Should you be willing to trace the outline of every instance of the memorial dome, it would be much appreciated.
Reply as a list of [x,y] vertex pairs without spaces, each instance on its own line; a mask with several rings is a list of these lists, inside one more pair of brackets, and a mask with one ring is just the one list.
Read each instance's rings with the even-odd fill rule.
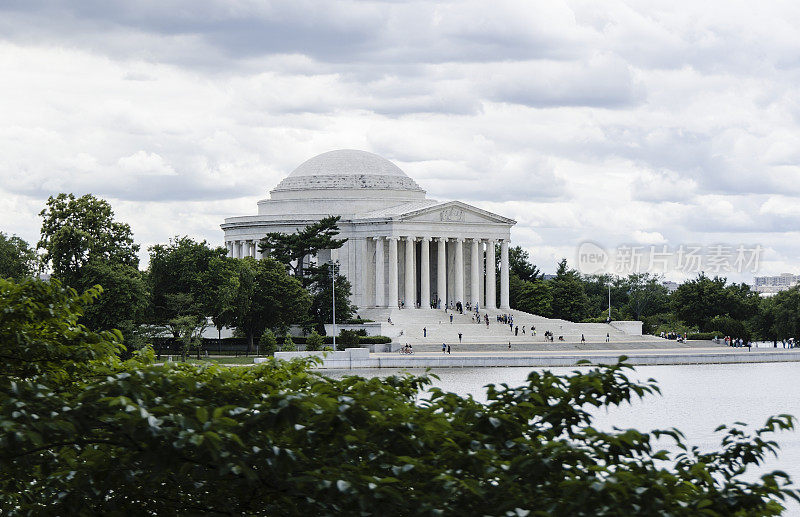
[[380,190],[424,192],[417,183],[392,162],[375,154],[363,151],[346,149],[326,152],[313,157],[302,163],[277,185],[273,192],[327,190]]

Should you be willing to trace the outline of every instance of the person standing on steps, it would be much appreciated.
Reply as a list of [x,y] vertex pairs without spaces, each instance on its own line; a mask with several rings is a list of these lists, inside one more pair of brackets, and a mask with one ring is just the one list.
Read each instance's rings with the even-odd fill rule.
[[452,325],[453,321],[453,314],[450,314],[450,322]]
[[518,336],[519,334],[519,327],[517,327],[519,326],[515,327],[515,331],[514,332],[515,336]]
[[585,338],[583,333],[581,336],[581,343],[584,344],[585,344],[586,339],[585,341]]
[[446,348],[447,348],[444,342],[442,345],[442,352],[443,354],[446,353]]
[[463,342],[462,341],[462,333],[459,332],[458,335],[459,343]]
[[426,327],[423,327],[423,337],[426,338],[427,336],[427,331]]
[[447,353],[448,355],[451,354],[451,346],[449,345],[447,345]]
[[608,332],[606,336],[606,341],[607,343],[610,342],[610,336]]

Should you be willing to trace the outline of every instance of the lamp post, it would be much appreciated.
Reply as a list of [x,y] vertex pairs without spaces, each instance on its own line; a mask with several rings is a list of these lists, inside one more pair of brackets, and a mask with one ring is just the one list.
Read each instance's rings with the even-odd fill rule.
[[609,282],[608,285],[608,308],[607,323],[610,323],[611,319],[611,282]]
[[336,351],[336,328],[335,305],[335,282],[336,270],[339,264],[339,261],[330,261],[331,268],[332,288],[332,307],[333,345],[333,351]]

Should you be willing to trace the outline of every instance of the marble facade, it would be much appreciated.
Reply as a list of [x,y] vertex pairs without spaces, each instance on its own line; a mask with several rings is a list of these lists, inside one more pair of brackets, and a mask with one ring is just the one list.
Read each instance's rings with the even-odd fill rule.
[[[337,150],[316,156],[300,165],[270,192],[270,198],[258,202],[258,215],[227,218],[222,225],[229,256],[263,258],[256,244],[269,232],[292,233],[328,215],[340,215],[340,237],[348,240],[341,249],[321,251],[315,259],[321,263],[332,260],[340,262],[340,273],[347,277],[352,286],[352,302],[359,307],[418,307],[425,309],[436,303],[470,302],[481,307],[508,309],[509,305],[508,254],[511,227],[516,221],[458,201],[441,202],[426,198],[425,191],[393,163],[374,154],[355,150]],[[495,244],[500,246],[500,294],[496,293]]]

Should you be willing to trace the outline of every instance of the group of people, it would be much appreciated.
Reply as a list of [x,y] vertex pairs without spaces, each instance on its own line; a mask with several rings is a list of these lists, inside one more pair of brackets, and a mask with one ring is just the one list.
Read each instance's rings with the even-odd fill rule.
[[742,338],[732,338],[729,336],[725,336],[724,339],[726,346],[735,347],[746,347],[750,348],[751,346],[750,341]]
[[409,344],[405,344],[400,350],[400,354],[413,354],[413,346]]
[[679,342],[685,342],[686,338],[686,334],[681,334],[673,331],[665,332],[662,331],[660,334],[660,337],[665,339],[676,340]]

